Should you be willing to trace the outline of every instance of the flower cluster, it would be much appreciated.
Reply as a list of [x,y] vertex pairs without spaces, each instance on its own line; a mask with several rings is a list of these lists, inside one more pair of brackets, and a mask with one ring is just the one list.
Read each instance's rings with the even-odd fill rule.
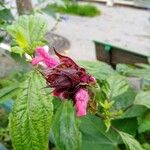
[[60,54],[55,50],[54,49],[55,53],[59,59],[58,60],[49,55],[48,51],[43,47],[38,47],[35,52],[35,56],[32,60],[32,65],[35,65],[40,64],[45,67],[43,72],[42,72],[47,82],[48,86],[54,89],[53,91],[53,95],[60,98],[62,100],[68,99],[72,99],[76,109],[76,114],[78,117],[86,115],[88,103],[90,99],[90,96],[89,91],[87,88],[87,86],[91,85],[96,83],[95,78],[87,73],[85,69],[79,66],[70,58],[66,56],[64,56]]

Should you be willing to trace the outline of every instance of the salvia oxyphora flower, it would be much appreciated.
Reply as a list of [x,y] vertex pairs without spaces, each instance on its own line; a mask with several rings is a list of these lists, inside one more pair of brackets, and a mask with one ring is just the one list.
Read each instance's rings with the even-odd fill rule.
[[44,69],[42,73],[44,76],[46,80],[49,87],[53,88],[53,95],[60,98],[62,100],[68,99],[72,99],[76,110],[76,115],[80,117],[86,115],[89,99],[90,101],[90,92],[87,87],[91,85],[96,83],[96,81],[94,77],[87,73],[87,71],[82,67],[81,67],[75,63],[72,59],[66,56],[64,56],[60,54],[54,49],[55,53],[58,58],[58,60],[51,56],[48,52],[44,47],[38,47],[35,52],[35,56],[32,60],[32,65],[36,65],[40,64],[43,65],[45,69]]

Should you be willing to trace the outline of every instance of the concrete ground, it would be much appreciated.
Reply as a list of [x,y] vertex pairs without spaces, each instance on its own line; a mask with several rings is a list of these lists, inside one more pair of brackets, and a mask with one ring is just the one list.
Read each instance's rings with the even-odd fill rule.
[[99,16],[92,18],[81,17],[75,16],[69,16],[69,17],[68,21],[63,21],[58,25],[56,31],[55,29],[55,33],[61,35],[65,37],[70,41],[71,45],[71,46],[68,52],[69,56],[73,57],[74,59],[87,60],[96,60],[95,49],[93,42],[93,40],[110,43],[117,46],[144,54],[150,56],[150,21],[147,19],[150,17],[150,13],[148,10],[144,10],[126,7],[120,6],[109,7],[105,5],[101,4],[93,4],[95,5],[101,10],[102,14]]

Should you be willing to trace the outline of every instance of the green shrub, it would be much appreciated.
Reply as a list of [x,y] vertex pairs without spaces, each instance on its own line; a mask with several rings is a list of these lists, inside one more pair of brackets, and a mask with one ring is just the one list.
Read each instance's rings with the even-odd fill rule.
[[72,4],[66,6],[66,7],[55,5],[57,4],[51,4],[47,7],[49,7],[49,9],[51,9],[57,12],[63,13],[66,14],[76,15],[89,17],[93,17],[99,15],[100,15],[100,10],[96,7],[92,5],[86,4],[87,5]]

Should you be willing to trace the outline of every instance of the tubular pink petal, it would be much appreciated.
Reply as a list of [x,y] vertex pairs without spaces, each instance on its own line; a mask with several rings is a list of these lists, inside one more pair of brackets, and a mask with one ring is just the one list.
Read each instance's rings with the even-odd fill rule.
[[76,111],[76,115],[79,117],[86,115],[87,103],[88,105],[89,98],[89,94],[87,90],[85,89],[81,89],[83,88],[79,89],[75,95],[75,103],[76,101],[75,105]]
[[43,62],[47,67],[52,68],[59,64],[58,61],[51,56],[49,54],[44,48],[45,47],[38,47],[36,50],[36,57],[32,59],[32,64],[35,65],[41,63],[39,62]]
[[89,95],[87,90],[86,89],[80,88],[77,92],[75,96],[75,100],[77,101],[88,102],[89,100]]
[[40,64],[38,63],[43,61],[43,58],[41,57],[36,57],[32,59],[32,65],[35,65]]
[[58,66],[58,62],[53,58],[48,58],[50,59],[44,59],[43,62],[48,66],[46,67],[52,68],[56,66],[57,64]]
[[77,101],[75,105],[76,111],[76,115],[79,117],[87,115],[86,114],[86,112],[87,104],[82,103],[84,102],[78,101]]

